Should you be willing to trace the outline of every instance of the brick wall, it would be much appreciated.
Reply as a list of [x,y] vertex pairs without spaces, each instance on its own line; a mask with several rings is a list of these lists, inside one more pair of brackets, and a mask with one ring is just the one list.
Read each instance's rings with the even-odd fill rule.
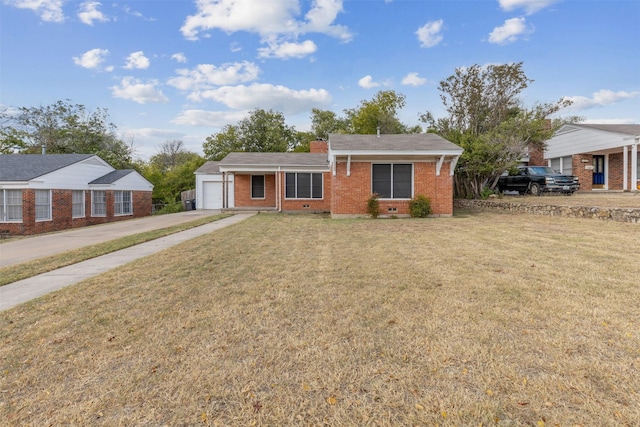
[[[372,193],[371,182],[371,163],[365,162],[351,162],[351,176],[346,175],[346,162],[337,162],[337,175],[333,179],[333,197],[331,210],[332,214],[343,215],[363,215],[367,213],[367,202]],[[449,174],[450,163],[443,163],[440,176],[435,176],[436,162],[415,162],[414,167],[414,195],[422,194],[431,199],[432,214],[448,216],[453,214],[453,178]],[[407,200],[379,200],[380,215],[405,215],[409,213]]]
[[265,174],[265,199],[251,199],[251,174],[234,174],[234,197],[235,207],[264,208],[276,208],[275,189],[275,174]]
[[544,158],[544,154],[543,151],[537,148],[530,148],[529,151],[529,163],[527,163],[531,166],[547,166],[547,163]]
[[107,215],[103,217],[91,217],[91,191],[85,191],[85,216],[81,218],[72,218],[72,190],[51,190],[51,220],[35,221],[35,190],[26,188],[23,192],[23,219],[21,223],[0,223],[0,230],[6,230],[13,235],[30,235],[64,230],[74,228],[147,216],[151,215],[152,209],[151,191],[134,191],[132,195],[133,209],[133,215],[114,216],[113,211],[114,196],[113,191],[107,191]]
[[608,156],[608,190],[623,190],[623,179],[624,167],[623,153],[621,152],[619,153],[613,153]]
[[[590,154],[577,154],[572,156],[572,171],[573,175],[579,178],[580,187],[580,191],[592,191],[593,175],[593,171],[585,169],[585,166],[593,165],[593,156]],[[586,162],[581,161],[585,160]]]
[[302,211],[325,212],[329,212],[331,208],[332,186],[331,172],[327,172],[323,173],[323,199],[285,199],[285,193],[286,189],[284,184],[285,182],[285,174],[283,171],[280,175],[282,208],[283,211]]

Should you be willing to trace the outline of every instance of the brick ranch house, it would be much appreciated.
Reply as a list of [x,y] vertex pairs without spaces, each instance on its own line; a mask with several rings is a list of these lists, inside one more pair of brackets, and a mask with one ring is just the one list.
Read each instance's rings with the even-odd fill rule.
[[251,209],[287,212],[329,212],[334,217],[367,216],[367,202],[373,193],[379,194],[380,215],[408,216],[408,201],[416,195],[424,195],[430,198],[433,216],[451,216],[453,212],[453,176],[455,167],[463,149],[435,134],[378,135],[354,135],[332,134],[327,141],[312,141],[310,153],[258,153],[232,152],[219,162],[208,162],[196,171],[196,209]]
[[627,125],[621,124],[564,124],[550,140],[546,141],[547,147],[544,153],[544,162],[538,164],[546,164],[558,171],[578,176],[580,181],[581,191],[615,190],[622,191],[640,191],[640,154],[638,148],[640,141],[640,125],[636,124]]
[[12,235],[28,235],[61,230],[152,215],[152,184],[134,170],[116,170],[97,155],[87,154],[10,154],[0,156],[0,233]]

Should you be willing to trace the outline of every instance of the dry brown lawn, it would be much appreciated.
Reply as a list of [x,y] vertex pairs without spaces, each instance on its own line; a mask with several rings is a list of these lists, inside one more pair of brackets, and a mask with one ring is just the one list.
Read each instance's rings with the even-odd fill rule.
[[640,225],[489,212],[460,211],[454,219],[334,220],[316,216],[261,215],[0,314],[0,425],[68,425],[381,426],[401,425],[514,426],[640,426]]

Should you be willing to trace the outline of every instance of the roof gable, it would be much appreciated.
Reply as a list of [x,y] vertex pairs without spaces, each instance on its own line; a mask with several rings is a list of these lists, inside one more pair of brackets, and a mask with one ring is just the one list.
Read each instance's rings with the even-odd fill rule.
[[8,154],[6,155],[0,155],[0,181],[28,181],[71,165],[78,163],[96,156],[92,154],[51,154],[47,155],[35,154]]

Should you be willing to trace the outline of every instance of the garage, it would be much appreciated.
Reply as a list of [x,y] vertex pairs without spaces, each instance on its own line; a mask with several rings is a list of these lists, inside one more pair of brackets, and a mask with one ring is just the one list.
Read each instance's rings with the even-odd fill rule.
[[[230,208],[234,207],[233,174],[226,174],[226,185],[223,174],[219,171],[218,162],[206,162],[206,163],[195,172],[196,178],[196,208],[205,210],[216,209]],[[227,188],[225,192],[225,184]]]

